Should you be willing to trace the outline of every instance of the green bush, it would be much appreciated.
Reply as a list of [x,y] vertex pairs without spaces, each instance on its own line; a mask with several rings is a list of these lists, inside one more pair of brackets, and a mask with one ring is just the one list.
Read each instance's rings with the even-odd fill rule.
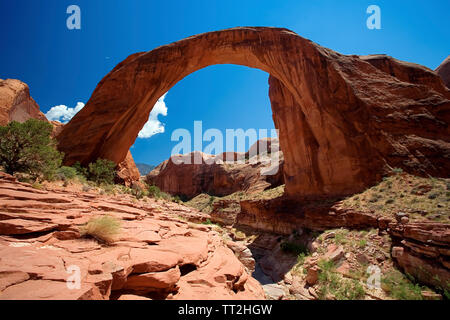
[[105,159],[98,159],[94,162],[89,164],[89,179],[99,184],[113,184],[115,175],[115,170],[116,164],[112,161]]
[[57,171],[57,177],[61,180],[70,180],[74,179],[77,175],[78,172],[77,171],[75,168],[66,166],[61,166]]
[[12,174],[19,172],[27,173],[34,178],[52,179],[62,162],[63,154],[57,151],[55,142],[50,136],[53,129],[52,125],[47,122],[34,119],[30,119],[23,123],[12,121],[6,126],[0,126],[0,164],[8,174]]

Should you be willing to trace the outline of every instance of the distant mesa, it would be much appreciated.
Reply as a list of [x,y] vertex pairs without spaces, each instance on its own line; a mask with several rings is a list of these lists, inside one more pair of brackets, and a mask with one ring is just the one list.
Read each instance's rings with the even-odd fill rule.
[[153,165],[151,165],[143,163],[136,163],[136,166],[139,171],[141,176],[145,176],[146,175],[154,169],[156,167]]

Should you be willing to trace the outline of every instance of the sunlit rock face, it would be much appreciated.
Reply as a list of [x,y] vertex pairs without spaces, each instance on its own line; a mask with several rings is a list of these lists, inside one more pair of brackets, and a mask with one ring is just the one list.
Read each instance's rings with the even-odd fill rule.
[[379,181],[387,167],[400,167],[411,173],[436,176],[448,176],[450,172],[449,116],[450,104],[450,93],[436,73],[422,66],[402,62],[386,56],[347,56],[322,47],[286,29],[258,27],[243,27],[201,34],[146,52],[132,54],[102,79],[85,107],[65,126],[59,136],[59,148],[66,153],[65,163],[70,165],[76,161],[87,163],[99,157],[110,159],[118,163],[124,160],[130,147],[147,120],[150,112],[158,99],[180,80],[199,69],[216,64],[236,64],[260,69],[269,73],[269,92],[275,125],[279,132],[280,145],[285,157],[284,172],[286,195],[298,198],[325,197],[355,193]]
[[0,125],[4,126],[11,121],[23,122],[31,118],[47,121],[46,117],[40,110],[38,105],[30,95],[29,89],[28,85],[19,80],[13,79],[8,79],[4,80],[0,79]]

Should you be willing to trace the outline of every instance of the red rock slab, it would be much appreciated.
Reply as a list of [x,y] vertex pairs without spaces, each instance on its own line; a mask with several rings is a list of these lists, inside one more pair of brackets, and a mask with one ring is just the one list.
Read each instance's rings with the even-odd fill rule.
[[0,220],[0,234],[7,235],[16,235],[47,231],[55,229],[57,226],[56,224],[46,223],[31,220],[17,219],[11,219],[7,220]]
[[72,253],[79,253],[90,252],[96,250],[100,250],[101,248],[96,240],[92,239],[69,239],[71,240],[59,241],[52,243],[53,246],[60,248]]
[[14,199],[21,200],[29,200],[40,201],[48,203],[70,203],[74,200],[66,197],[55,194],[43,193],[35,193],[27,191],[23,191],[11,190],[0,189],[0,198]]
[[210,293],[216,293],[216,289],[225,291],[233,289],[234,285],[245,272],[242,265],[229,248],[220,247],[216,249],[213,255],[209,260],[208,264],[201,268],[193,271],[184,276],[183,279],[188,285],[196,288],[200,287],[209,288],[215,288]]
[[29,279],[30,278],[28,274],[24,272],[20,271],[12,271],[8,272],[0,272],[0,292],[12,285],[23,282]]
[[203,238],[189,237],[175,236],[170,238],[161,240],[158,245],[166,251],[171,252],[178,254],[181,258],[180,265],[188,264],[192,264],[198,266],[205,260],[208,258],[208,253],[209,249],[208,244],[208,236],[204,232],[205,236]]
[[119,238],[120,242],[121,241],[144,242],[148,244],[153,244],[157,243],[162,239],[160,235],[157,232],[149,230],[146,230],[142,231],[137,231],[137,233],[133,233],[129,232],[126,234],[122,234]]
[[24,184],[17,182],[6,182],[5,180],[1,180],[3,181],[0,181],[0,188],[4,190],[10,190],[26,192],[42,194],[47,194],[48,192],[46,191],[33,188],[26,184]]
[[166,247],[152,246],[146,249],[132,248],[129,252],[130,261],[129,259],[128,265],[132,265],[132,273],[140,273],[159,272],[168,270],[175,267],[182,259],[183,252],[173,252],[169,251]]
[[109,203],[110,202],[102,202],[98,203],[95,203],[91,205],[102,211],[113,211],[126,213],[138,215],[146,215],[145,211],[128,206]]
[[59,253],[54,250],[44,249],[40,249],[32,247],[4,247],[0,249],[1,262],[0,265],[0,272],[15,272],[19,271],[27,273],[33,278],[38,278],[47,280],[66,281],[68,276],[65,268],[63,259],[57,255]]
[[0,300],[100,300],[103,298],[97,287],[93,285],[81,284],[80,289],[68,289],[66,282],[45,280],[30,280],[9,287],[0,293]]
[[138,292],[167,291],[169,292],[173,290],[181,275],[180,271],[178,267],[166,271],[160,272],[145,273],[136,275],[129,276],[125,285],[124,289]]
[[[1,203],[3,211],[11,211],[15,210],[26,211],[28,207],[31,211],[35,211],[36,209],[61,210],[67,210],[76,208],[80,208],[76,203],[55,203],[47,202],[32,200],[17,200],[1,199]],[[82,208],[86,208],[85,206],[80,207]]]

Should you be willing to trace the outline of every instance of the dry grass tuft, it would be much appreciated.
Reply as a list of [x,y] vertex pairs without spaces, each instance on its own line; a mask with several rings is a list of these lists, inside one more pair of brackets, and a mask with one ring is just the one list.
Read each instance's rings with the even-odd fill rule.
[[120,229],[120,221],[113,217],[108,215],[103,216],[91,218],[88,223],[80,228],[80,232],[83,237],[89,236],[94,238],[101,242],[110,243],[114,242],[115,236],[119,233]]

